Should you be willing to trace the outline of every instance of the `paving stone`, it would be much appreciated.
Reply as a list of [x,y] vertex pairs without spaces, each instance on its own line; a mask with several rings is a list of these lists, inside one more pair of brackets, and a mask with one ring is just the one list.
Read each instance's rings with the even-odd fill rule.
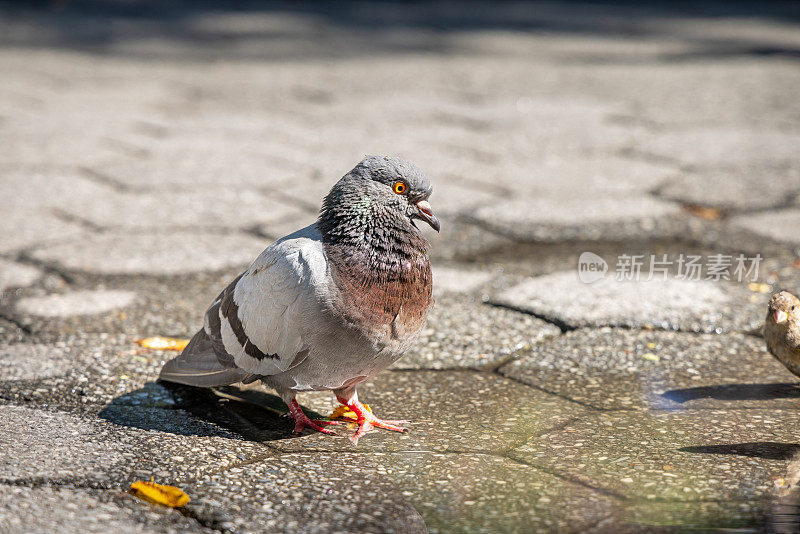
[[65,206],[64,211],[100,227],[109,228],[147,228],[162,229],[166,227],[187,228],[246,228],[264,224],[279,223],[286,218],[296,219],[304,213],[297,208],[253,190],[239,187],[215,188],[209,186],[189,192],[162,191],[152,189],[146,193],[118,193],[109,196],[99,203],[94,195],[76,199]]
[[[89,333],[80,331],[73,334],[46,337],[34,336],[40,343],[31,343],[29,338],[7,345],[6,349],[18,367],[15,371],[6,369],[0,372],[0,388],[3,392],[2,398],[11,403],[35,406],[58,406],[65,410],[94,413],[111,404],[118,405],[169,409],[176,408],[176,403],[171,392],[155,382],[161,367],[166,360],[175,356],[175,351],[159,351],[144,349],[134,342],[138,337],[121,334]],[[47,376],[33,376],[48,365],[27,356],[37,354],[44,349],[40,359],[52,359],[54,365],[66,358],[71,365],[60,373]],[[17,380],[31,380],[23,388]],[[36,346],[36,352],[30,352],[30,345]]]
[[710,127],[706,126],[689,130],[669,131],[654,135],[642,140],[636,149],[676,159],[684,164],[700,168],[718,168],[728,169],[733,173],[740,172],[763,166],[762,172],[785,174],[787,169],[797,168],[798,158],[796,147],[800,141],[800,135],[795,132],[736,127]]
[[459,183],[436,177],[428,171],[424,172],[436,182],[435,192],[430,198],[430,202],[437,216],[456,216],[462,213],[469,213],[483,206],[494,206],[503,200],[497,193],[484,191],[470,184]]
[[[482,258],[485,254],[497,249],[512,246],[515,241],[463,220],[450,217],[442,217],[440,221],[444,229],[443,234],[428,234],[423,226],[422,230],[431,245],[431,250],[429,255],[434,263],[443,262],[451,263],[456,262],[470,261],[478,264],[477,258]],[[478,265],[488,270],[497,268],[493,265]]]
[[438,297],[448,293],[470,293],[486,284],[494,277],[494,273],[485,271],[469,270],[458,268],[442,266],[433,266],[434,286],[434,296]]
[[257,227],[258,232],[273,240],[277,240],[298,230],[316,222],[316,216],[306,212],[302,212],[292,215],[273,220],[267,223],[259,225]]
[[627,239],[645,236],[671,234],[680,224],[680,207],[674,204],[646,196],[604,196],[585,197],[578,194],[567,196],[563,194],[556,196],[543,196],[499,202],[493,206],[482,206],[467,216],[472,220],[488,228],[516,238],[526,240],[549,241],[576,239]]
[[360,455],[341,453],[335,457],[376,470],[394,482],[422,515],[430,533],[470,531],[499,532],[589,531],[597,523],[614,517],[620,505],[614,498],[562,479],[540,470],[498,456],[455,452],[448,454],[416,451],[388,454]]
[[73,532],[104,533],[112,531],[121,532],[151,532],[155,531],[171,533],[186,532],[206,532],[204,528],[191,519],[183,517],[179,512],[134,501],[133,497],[116,493],[110,496],[106,493],[92,490],[60,487],[29,487],[0,485],[0,529],[4,532],[28,532],[32,533]]
[[12,252],[47,243],[60,243],[64,240],[73,239],[79,236],[84,236],[88,233],[83,226],[57,218],[46,212],[38,212],[36,216],[31,217],[31,210],[10,210],[0,207],[0,214],[8,228],[13,228],[14,232],[1,232],[0,237],[0,252]]
[[46,344],[30,344],[26,343],[0,347],[0,381],[11,380],[29,380],[54,376],[63,374],[72,369],[75,364],[64,351]]
[[730,224],[734,229],[748,231],[764,237],[784,243],[796,245],[800,243],[800,208],[787,208],[781,210],[767,211],[759,213],[738,216],[731,219]]
[[560,335],[560,330],[551,324],[529,315],[479,302],[471,297],[448,294],[437,298],[434,308],[429,312],[426,326],[422,331],[418,340],[402,359],[395,363],[394,368],[417,369],[485,368],[495,365],[541,341]]
[[[500,451],[584,412],[584,408],[498,376],[468,371],[393,371],[379,374],[370,383],[359,387],[359,398],[370,406],[379,417],[390,419],[413,418],[407,433],[384,431],[370,433],[359,441],[357,450],[372,452],[410,451],[419,450],[438,452],[455,450],[478,452]],[[230,402],[227,407],[249,421],[254,430],[251,439],[258,439],[281,451],[289,452],[310,451],[353,451],[353,445],[347,437],[353,430],[338,426],[340,437],[313,433],[297,438],[290,437],[291,425],[289,421],[276,415],[282,403],[271,393],[232,388],[226,391],[230,398],[244,398],[247,402]],[[330,392],[301,393],[298,398],[301,405],[321,415],[329,415],[338,403]],[[202,407],[189,396],[179,406],[192,410],[208,410],[209,404]],[[509,414],[509,406],[513,407],[513,416]]]
[[[43,282],[20,293],[7,294],[8,317],[25,327],[32,335],[49,339],[62,339],[56,333],[66,336],[103,333],[123,333],[134,339],[156,335],[167,335],[171,337],[191,337],[202,325],[203,313],[220,291],[244,269],[243,264],[223,270],[201,273],[187,273],[181,276],[113,276],[100,280],[96,274],[73,271],[67,274],[69,281],[68,287],[61,277],[50,275]],[[137,294],[136,300],[126,307],[101,315],[54,317],[43,317],[23,314],[14,311],[13,303],[21,297],[36,297],[69,291],[95,291],[100,290],[131,291]],[[264,239],[265,247],[270,240]]]
[[532,313],[540,317],[573,327],[600,326],[618,326],[643,327],[701,332],[751,331],[760,325],[768,296],[751,292],[739,285],[708,280],[694,281],[671,278],[665,280],[658,274],[648,282],[644,274],[641,281],[617,281],[612,274],[596,282],[587,284],[580,281],[576,272],[559,272],[529,279],[493,297],[491,302]]
[[0,406],[0,445],[0,481],[9,484],[24,485],[33,483],[72,484],[101,488],[127,489],[132,482],[154,476],[157,482],[178,484],[187,479],[222,470],[264,453],[263,446],[240,440],[237,436],[179,410],[166,410],[140,407],[112,406],[99,413],[101,418],[91,415],[78,415],[19,406]]
[[723,409],[760,408],[795,409],[800,403],[800,388],[795,377],[767,352],[762,338],[748,335],[699,335],[687,333],[604,328],[575,330],[548,342],[536,345],[526,354],[500,368],[500,374],[598,409]]
[[109,469],[115,461],[119,461],[120,456],[113,442],[104,439],[97,425],[88,425],[86,421],[70,415],[41,411],[23,407],[2,406],[2,430],[0,437],[3,445],[0,460],[0,475],[5,480],[74,476],[99,477],[102,470]]
[[66,241],[37,249],[32,254],[37,260],[55,264],[62,268],[90,273],[113,275],[125,274],[170,275],[220,270],[231,267],[249,265],[267,245],[264,241],[241,233],[216,233],[208,231],[142,232],[130,232],[116,231],[97,235],[80,241]]
[[19,313],[43,317],[67,317],[77,315],[93,315],[105,313],[119,308],[123,308],[133,303],[137,297],[136,293],[128,291],[112,290],[99,290],[97,291],[76,291],[39,297],[25,297],[17,302],[16,309]]
[[[684,527],[752,527],[763,521],[775,478],[782,476],[798,447],[793,429],[800,418],[795,410],[754,410],[686,410],[674,412],[629,412],[596,413],[569,423],[559,430],[535,438],[510,453],[512,457],[583,484],[587,484],[634,500],[631,515],[655,524],[671,524]],[[685,503],[672,509],[667,503]],[[681,516],[675,517],[675,510],[682,510]]]
[[[299,162],[289,162],[262,150],[249,150],[238,142],[221,143],[210,139],[199,140],[197,136],[193,136],[196,146],[166,147],[158,146],[157,151],[148,158],[129,161],[114,158],[92,164],[88,167],[92,173],[136,190],[145,190],[162,185],[191,187],[206,186],[216,187],[225,186],[265,187],[283,183],[298,176],[298,167],[302,167]],[[185,137],[181,144],[187,144]]]
[[[737,210],[762,209],[784,205],[800,192],[800,177],[789,172],[755,171],[744,174],[732,174],[729,170],[714,169],[701,172],[694,172],[683,174],[659,189],[659,195],[664,198],[694,205],[718,207],[725,210]],[[763,186],[756,184],[769,184]]]
[[198,497],[187,506],[204,522],[213,523],[226,531],[239,532],[261,532],[265,530],[285,532],[366,532],[410,533],[426,532],[425,524],[419,514],[385,476],[365,464],[360,455],[320,454],[287,454],[277,457],[271,456],[239,468],[235,468],[204,478],[186,490]]
[[7,289],[25,287],[31,285],[42,277],[43,273],[35,267],[18,263],[0,259],[0,294]]
[[[549,157],[541,160],[530,158],[515,160],[503,158],[479,166],[472,160],[445,161],[459,167],[444,174],[448,179],[452,173],[455,180],[469,179],[490,183],[496,187],[502,187],[516,198],[518,194],[530,199],[538,196],[563,197],[565,188],[578,193],[584,198],[590,195],[605,197],[611,195],[634,196],[646,194],[664,184],[672,181],[681,174],[678,168],[665,162],[651,162],[619,157],[603,153],[594,157],[566,158]],[[437,183],[443,178],[436,175]]]

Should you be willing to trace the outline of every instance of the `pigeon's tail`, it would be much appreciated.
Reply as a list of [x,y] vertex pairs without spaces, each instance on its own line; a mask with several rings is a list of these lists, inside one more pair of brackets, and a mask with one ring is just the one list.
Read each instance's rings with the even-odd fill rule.
[[[254,381],[258,377],[234,366],[225,367],[221,362],[217,352],[205,331],[201,329],[195,335],[180,355],[164,365],[159,376],[159,380],[201,387],[221,386],[243,381],[247,383]],[[223,357],[232,360],[226,353]]]

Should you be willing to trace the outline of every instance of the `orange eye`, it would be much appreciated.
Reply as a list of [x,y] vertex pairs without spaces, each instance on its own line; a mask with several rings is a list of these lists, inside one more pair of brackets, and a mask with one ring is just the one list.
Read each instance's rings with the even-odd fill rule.
[[398,181],[393,184],[393,191],[398,194],[402,194],[406,192],[407,187],[405,183]]

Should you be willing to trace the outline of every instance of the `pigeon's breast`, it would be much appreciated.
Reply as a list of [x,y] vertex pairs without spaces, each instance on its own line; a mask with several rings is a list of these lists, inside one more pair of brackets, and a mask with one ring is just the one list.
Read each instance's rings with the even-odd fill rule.
[[333,304],[337,312],[348,324],[359,331],[378,347],[394,352],[402,352],[414,341],[425,323],[427,312],[432,303],[432,278],[430,265],[426,254],[414,259],[402,258],[390,258],[377,262],[365,252],[352,248],[331,247],[328,251],[332,274],[337,290]]

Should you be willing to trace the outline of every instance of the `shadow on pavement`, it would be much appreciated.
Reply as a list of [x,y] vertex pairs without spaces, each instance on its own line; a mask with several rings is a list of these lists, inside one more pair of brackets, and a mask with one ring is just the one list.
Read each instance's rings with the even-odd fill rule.
[[[0,45],[68,48],[89,52],[143,56],[209,58],[221,53],[241,58],[271,60],[408,52],[445,52],[462,46],[443,37],[452,32],[475,31],[548,32],[577,35],[662,38],[693,41],[697,50],[664,58],[671,62],[695,57],[776,56],[800,59],[800,48],[750,42],[746,35],[738,39],[727,34],[715,39],[712,33],[675,35],[675,26],[686,20],[715,22],[726,19],[756,19],[794,22],[800,19],[800,5],[795,2],[713,2],[621,1],[608,4],[588,1],[534,2],[372,2],[356,1],[334,2],[237,1],[203,0],[164,2],[83,0],[56,1],[0,2],[0,17],[7,19],[10,30],[0,36]],[[158,42],[155,50],[148,48],[150,42]],[[116,46],[126,43],[125,51]]]
[[800,388],[797,383],[743,383],[741,384],[730,384],[715,386],[706,386],[672,390],[662,393],[663,397],[671,401],[681,403],[704,398],[728,401],[747,400],[765,400],[785,398],[800,398]]
[[[210,436],[222,434],[215,429],[224,429],[246,440],[259,442],[299,437],[292,432],[294,424],[285,414],[288,410],[280,397],[252,389],[242,389],[232,386],[211,389],[187,386],[165,382],[150,382],[138,390],[129,392],[114,399],[111,404],[100,412],[100,417],[120,426],[159,431],[182,435]],[[156,389],[167,393],[173,402],[169,403],[169,409],[151,409],[165,407],[163,401],[155,405],[147,403]],[[174,417],[183,411],[194,417],[196,424],[186,418]],[[312,418],[326,417],[304,407],[304,411]]]
[[711,445],[691,446],[683,447],[678,449],[678,451],[701,454],[711,454],[732,455],[761,458],[771,460],[790,460],[796,453],[800,452],[800,444],[790,443],[764,442],[750,442],[748,443],[742,443]]

